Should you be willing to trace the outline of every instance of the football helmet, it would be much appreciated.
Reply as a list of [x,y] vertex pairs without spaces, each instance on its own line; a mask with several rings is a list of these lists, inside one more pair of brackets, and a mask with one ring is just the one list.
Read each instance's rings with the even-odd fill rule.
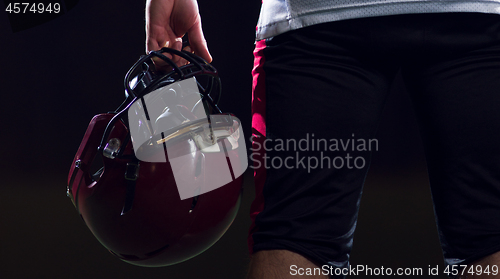
[[[141,57],[126,74],[124,81],[126,100],[113,112],[96,115],[91,121],[72,163],[68,178],[68,194],[82,218],[95,236],[112,254],[129,263],[142,266],[165,266],[181,262],[200,254],[211,246],[223,235],[235,218],[241,200],[242,184],[242,175],[248,165],[244,138],[239,118],[229,113],[222,113],[217,104],[220,97],[221,86],[217,71],[212,65],[192,53],[164,48]],[[177,66],[170,58],[174,55],[183,58],[188,64]],[[168,66],[163,69],[155,68],[154,57]],[[93,167],[101,159],[102,167],[94,172]]]

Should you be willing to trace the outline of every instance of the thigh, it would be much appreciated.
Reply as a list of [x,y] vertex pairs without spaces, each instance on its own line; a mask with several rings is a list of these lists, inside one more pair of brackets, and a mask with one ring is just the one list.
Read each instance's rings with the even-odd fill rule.
[[255,170],[256,197],[251,210],[253,222],[249,242],[251,250],[285,249],[299,253],[316,263],[344,267],[348,264],[363,182],[370,162],[370,151],[378,148],[375,136],[380,116],[390,83],[397,69],[385,63],[377,68],[367,52],[369,40],[358,25],[343,22],[291,32],[257,44],[255,55],[253,106],[253,151],[252,158]]
[[446,264],[466,264],[500,250],[500,159],[500,16],[465,15],[461,20],[462,25],[439,31],[439,27],[428,33],[428,44],[430,56],[422,58],[420,63],[413,64],[403,69],[403,76],[412,95],[419,121],[426,152],[432,193],[439,231]]

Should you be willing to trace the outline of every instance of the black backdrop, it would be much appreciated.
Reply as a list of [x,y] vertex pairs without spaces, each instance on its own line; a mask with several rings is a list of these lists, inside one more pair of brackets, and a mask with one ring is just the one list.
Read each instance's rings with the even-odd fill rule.
[[[196,258],[176,266],[161,268],[141,268],[124,263],[115,258],[100,245],[81,221],[65,193],[67,172],[88,123],[93,115],[114,109],[123,100],[122,80],[127,70],[144,51],[144,1],[73,1],[72,9],[56,19],[19,31],[9,19],[7,12],[0,10],[0,115],[2,119],[0,133],[0,278],[243,278],[247,265],[246,234],[249,223],[248,213],[253,194],[253,183],[250,171],[246,177],[244,199],[238,218],[225,236],[215,246]],[[445,278],[426,275],[429,266],[443,265],[434,221],[422,148],[410,103],[404,87],[398,78],[394,84],[378,137],[380,150],[375,152],[371,170],[366,183],[351,263],[379,267],[424,267],[424,275],[416,278]],[[246,138],[250,136],[250,116],[252,52],[255,26],[260,6],[260,0],[230,1],[199,1],[205,35],[223,82],[223,97],[220,105],[224,110],[236,113],[244,124]]]

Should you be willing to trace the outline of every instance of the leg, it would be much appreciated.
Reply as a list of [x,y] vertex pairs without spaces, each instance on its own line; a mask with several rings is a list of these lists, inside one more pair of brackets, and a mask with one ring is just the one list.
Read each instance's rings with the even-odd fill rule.
[[[308,270],[321,269],[321,267],[302,256],[296,253],[286,250],[264,250],[255,253],[252,257],[250,265],[250,270],[247,279],[276,278],[274,279],[294,278],[298,275],[303,274]],[[307,275],[307,278],[316,279],[329,279],[328,275],[324,275],[318,272],[312,275]]]
[[[353,52],[369,54],[370,35],[360,33],[370,29],[364,26],[343,22],[325,27],[311,28],[281,35],[268,42],[258,42],[256,49],[256,65],[254,71],[253,120],[253,153],[251,157],[255,164],[256,199],[251,208],[253,223],[249,240],[249,248],[254,252],[249,278],[287,278],[290,274],[290,264],[321,267],[325,265],[344,269],[348,264],[364,177],[368,169],[370,159],[369,150],[335,149],[330,140],[363,140],[374,139],[379,119],[388,90],[397,69],[388,60],[381,58],[381,68],[373,67],[365,58],[357,56]],[[327,140],[327,144],[313,150],[319,139]],[[307,144],[310,148],[297,146],[300,142]],[[347,163],[348,157],[361,159]],[[357,35],[369,39],[362,41]]]
[[[420,60],[403,69],[403,75],[411,92],[419,120],[426,153],[435,211],[446,265],[495,264],[500,265],[498,254],[493,254],[500,250],[500,159],[500,93],[500,15],[462,14],[446,15],[448,23],[437,24],[430,20],[424,48],[426,51]],[[496,278],[483,275],[474,278]]]

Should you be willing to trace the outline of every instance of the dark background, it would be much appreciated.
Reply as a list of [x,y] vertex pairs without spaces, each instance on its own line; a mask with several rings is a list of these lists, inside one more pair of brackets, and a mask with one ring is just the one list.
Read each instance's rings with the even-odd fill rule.
[[[141,268],[121,262],[100,245],[81,220],[66,194],[66,180],[70,165],[89,121],[93,115],[115,109],[124,98],[122,80],[127,70],[144,51],[144,1],[73,1],[73,5],[62,15],[41,25],[28,15],[22,20],[35,22],[16,29],[19,19],[10,21],[7,12],[0,10],[0,115],[2,120],[0,128],[0,278],[243,278],[247,267],[246,235],[249,224],[249,207],[253,197],[253,181],[250,171],[246,177],[244,200],[237,219],[226,235],[214,246],[198,257],[172,267],[156,268]],[[374,267],[424,267],[424,275],[415,278],[446,278],[442,276],[426,276],[428,266],[442,265],[442,257],[437,236],[422,148],[411,106],[404,87],[398,78],[394,84],[378,137],[380,150],[375,152],[371,170],[367,178],[351,263]],[[219,0],[199,2],[208,44],[223,81],[223,97],[220,105],[224,110],[236,113],[244,124],[246,138],[250,136],[251,69],[254,33],[261,0],[228,1]]]

